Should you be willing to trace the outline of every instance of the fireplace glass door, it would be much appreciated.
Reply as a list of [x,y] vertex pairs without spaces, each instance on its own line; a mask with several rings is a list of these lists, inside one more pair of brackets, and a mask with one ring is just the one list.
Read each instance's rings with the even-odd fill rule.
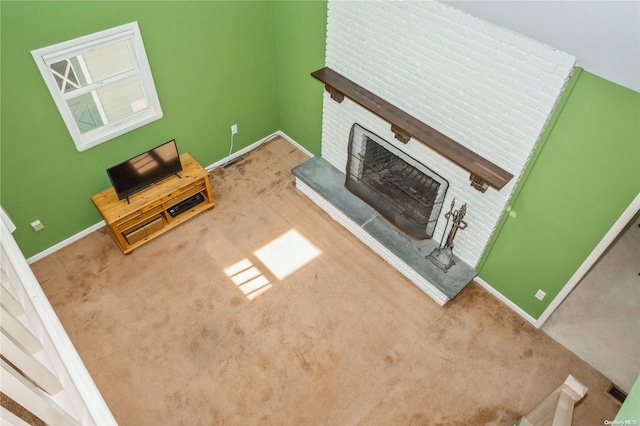
[[432,238],[449,183],[430,169],[388,142],[355,123],[350,131],[349,150],[345,187],[375,209],[386,219],[410,237],[419,240]]

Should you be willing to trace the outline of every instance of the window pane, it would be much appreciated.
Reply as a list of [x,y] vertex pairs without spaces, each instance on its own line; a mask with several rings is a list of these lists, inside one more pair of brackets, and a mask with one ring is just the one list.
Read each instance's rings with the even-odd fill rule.
[[101,87],[86,94],[70,98],[67,103],[82,134],[102,126],[111,123],[148,108],[148,104],[139,75],[134,75]]
[[104,125],[104,124],[92,93],[88,93],[74,98],[67,101],[69,107],[78,126],[81,133],[83,134],[100,127]]
[[90,83],[100,81],[123,73],[135,69],[130,51],[129,41],[125,40],[120,42],[97,49],[80,55],[85,64],[88,75],[88,79]]
[[[77,76],[74,65],[70,60],[64,60],[59,62],[55,63],[50,66],[50,69],[61,92],[66,93],[81,87],[79,82]],[[75,61],[76,65],[77,61]]]
[[139,76],[135,75],[101,88],[97,90],[97,94],[108,123],[121,119],[129,115],[147,108],[147,103]]
[[57,83],[61,93],[67,93],[81,87],[104,80],[135,69],[129,45],[129,41],[125,40],[114,44],[87,52],[83,54],[51,64],[49,68]]

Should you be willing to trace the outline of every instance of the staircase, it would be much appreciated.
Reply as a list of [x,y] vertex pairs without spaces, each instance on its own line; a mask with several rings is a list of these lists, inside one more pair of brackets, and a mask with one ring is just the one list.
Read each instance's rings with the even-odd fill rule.
[[[4,217],[0,221],[0,268],[1,294],[0,343],[1,361],[0,390],[25,410],[50,425],[115,425],[116,422],[51,306],[13,237]],[[0,406],[0,424],[15,425],[28,425],[20,415],[21,410],[15,410],[19,415]]]
[[573,377],[569,375],[563,384],[560,386],[528,414],[520,419],[514,426],[570,426],[572,421],[573,412],[575,403],[582,399],[588,390],[585,386]]

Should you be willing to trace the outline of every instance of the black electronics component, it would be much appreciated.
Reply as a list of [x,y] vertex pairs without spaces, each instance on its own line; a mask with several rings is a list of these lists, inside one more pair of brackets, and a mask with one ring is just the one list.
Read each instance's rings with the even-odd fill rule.
[[201,203],[205,201],[205,197],[200,192],[194,195],[171,207],[167,211],[171,217],[175,217],[182,213]]

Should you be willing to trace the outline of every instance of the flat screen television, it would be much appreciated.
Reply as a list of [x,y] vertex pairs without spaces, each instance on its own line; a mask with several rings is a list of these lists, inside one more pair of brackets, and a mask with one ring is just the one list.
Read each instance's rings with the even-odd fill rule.
[[171,140],[148,151],[140,154],[126,161],[107,169],[107,173],[119,199],[128,199],[132,195],[164,179],[173,175],[178,175],[182,168],[175,140]]

